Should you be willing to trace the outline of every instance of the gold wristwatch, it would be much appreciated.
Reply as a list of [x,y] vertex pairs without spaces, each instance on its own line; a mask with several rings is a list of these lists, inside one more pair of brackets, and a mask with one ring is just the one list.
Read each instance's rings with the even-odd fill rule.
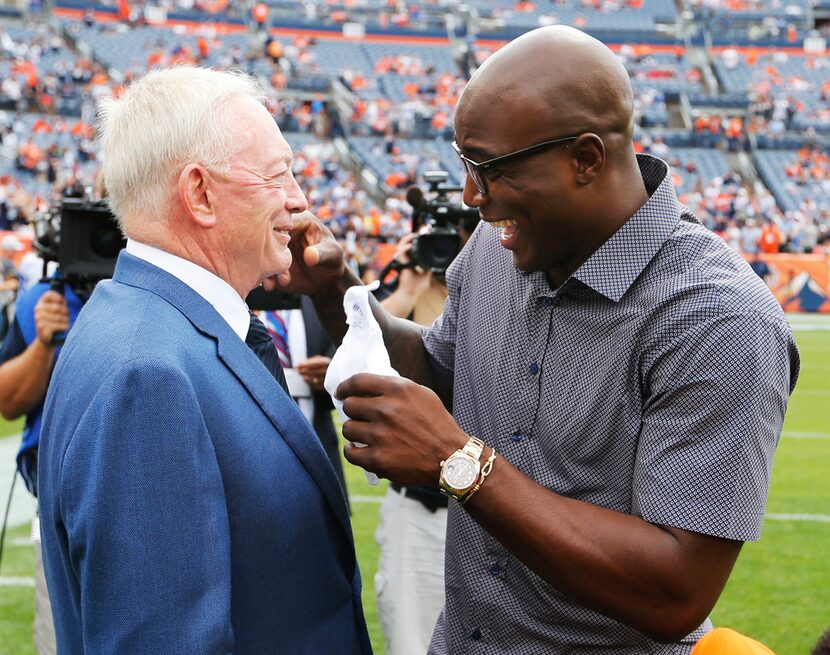
[[480,459],[484,446],[482,441],[474,437],[470,437],[464,447],[456,451],[446,460],[441,462],[441,472],[439,480],[440,490],[446,495],[459,500],[463,498],[476,483],[481,467]]

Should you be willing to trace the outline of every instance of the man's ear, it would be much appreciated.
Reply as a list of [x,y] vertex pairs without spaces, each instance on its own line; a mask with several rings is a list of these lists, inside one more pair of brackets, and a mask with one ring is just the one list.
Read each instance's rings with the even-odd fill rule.
[[606,154],[604,144],[600,137],[592,133],[583,133],[570,147],[572,151],[576,169],[576,180],[581,185],[589,184],[598,177],[604,166]]
[[211,227],[215,225],[217,219],[215,211],[215,196],[211,187],[213,181],[208,171],[199,164],[188,164],[180,174],[177,187],[179,199],[187,219],[203,227]]

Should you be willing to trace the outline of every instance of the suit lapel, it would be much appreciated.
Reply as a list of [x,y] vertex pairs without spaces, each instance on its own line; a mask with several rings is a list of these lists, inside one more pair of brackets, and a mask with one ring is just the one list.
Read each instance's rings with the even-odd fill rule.
[[291,449],[321,490],[351,543],[352,535],[345,498],[333,468],[319,440],[293,400],[289,398],[264,365],[207,301],[176,277],[151,264],[122,251],[113,277],[114,281],[148,290],[162,298],[178,309],[199,331],[215,339],[219,358],[231,370],[274,426],[280,436]]

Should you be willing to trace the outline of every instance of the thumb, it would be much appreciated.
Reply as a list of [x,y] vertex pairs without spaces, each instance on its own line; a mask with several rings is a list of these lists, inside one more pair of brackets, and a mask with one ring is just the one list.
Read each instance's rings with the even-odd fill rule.
[[306,247],[303,254],[304,263],[310,267],[338,267],[342,265],[343,261],[343,253],[341,247],[334,240],[322,242]]

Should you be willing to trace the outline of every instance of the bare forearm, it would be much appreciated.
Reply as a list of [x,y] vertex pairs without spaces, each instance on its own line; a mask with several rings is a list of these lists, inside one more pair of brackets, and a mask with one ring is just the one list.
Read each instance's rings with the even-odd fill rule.
[[45,396],[49,383],[54,357],[54,349],[35,340],[24,352],[0,366],[0,412],[7,420],[13,420],[28,413],[37,406]]
[[740,543],[695,535],[650,524],[640,518],[558,495],[531,480],[501,459],[479,492],[464,508],[514,555],[554,587],[585,605],[623,622],[659,640],[674,641],[695,629],[706,617],[723,587],[740,548]]
[[[391,316],[375,298],[369,297],[373,313],[381,328],[392,366],[403,376],[431,388],[434,388],[434,379],[427,355],[421,340],[422,327],[410,321]],[[342,340],[347,328],[343,306],[343,297],[347,289],[362,282],[350,271],[346,272],[340,280],[338,284],[319,291],[311,297],[320,320],[332,340],[339,344]]]
[[413,311],[417,301],[416,297],[400,288],[399,288],[381,302],[382,307],[391,315],[397,317],[404,318],[410,315]]

